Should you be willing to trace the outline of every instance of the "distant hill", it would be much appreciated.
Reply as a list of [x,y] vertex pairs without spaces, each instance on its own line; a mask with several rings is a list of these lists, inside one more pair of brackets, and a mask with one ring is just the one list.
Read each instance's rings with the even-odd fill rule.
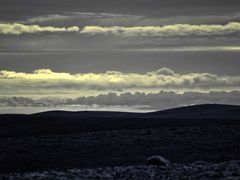
[[123,112],[105,111],[63,111],[57,110],[55,111],[49,111],[43,112],[32,114],[32,116],[45,116],[54,117],[58,116],[71,117],[107,117],[124,116],[131,116],[139,114],[140,113]]
[[240,106],[234,105],[213,104],[212,104],[204,104],[200,105],[197,105],[181,107],[167,110],[159,111],[151,113],[148,115],[157,116],[160,118],[167,118],[176,119],[174,118],[181,119],[240,119]]
[[202,105],[197,105],[187,106],[159,111],[147,113],[138,113],[124,112],[102,111],[57,111],[59,110],[53,111],[49,111],[32,114],[31,116],[46,117],[101,117],[153,117],[163,119],[203,119],[233,119],[240,118],[240,106],[235,105],[213,104],[200,104]]
[[40,135],[61,134],[80,133],[85,132],[104,131],[113,130],[136,129],[159,128],[170,127],[178,127],[200,125],[212,125],[219,124],[240,123],[240,106],[230,105],[208,104],[199,105],[189,106],[160,111],[145,113],[110,112],[104,111],[81,111],[77,112],[59,111],[50,111],[28,115],[18,114],[5,114],[0,115],[0,137],[7,137],[30,136]]

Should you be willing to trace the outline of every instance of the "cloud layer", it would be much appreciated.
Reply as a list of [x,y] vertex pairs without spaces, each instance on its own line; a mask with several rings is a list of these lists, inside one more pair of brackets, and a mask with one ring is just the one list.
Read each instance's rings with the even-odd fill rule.
[[50,32],[77,32],[80,30],[79,27],[75,26],[69,27],[58,27],[48,26],[30,25],[26,25],[18,23],[15,23],[11,24],[0,24],[0,34],[7,34],[18,35],[26,33],[33,33]]
[[107,27],[99,26],[86,26],[81,29],[78,26],[66,27],[41,26],[37,25],[26,25],[18,23],[10,24],[0,24],[0,34],[13,34],[17,35],[25,33],[53,32],[79,32],[82,34],[96,35],[98,34],[105,35],[128,36],[126,37],[133,36],[151,36],[155,37],[156,36],[161,37],[184,36],[208,36],[213,35],[217,36],[233,34],[240,32],[240,23],[236,22],[231,22],[225,25],[215,24],[194,25],[190,24],[178,24],[159,26],[134,26],[130,27],[118,26],[105,26]]
[[232,22],[225,25],[199,25],[183,24],[179,24],[160,26],[150,26],[122,27],[116,26],[112,27],[90,26],[85,26],[81,32],[81,33],[86,34],[93,34],[91,35],[100,34],[104,34],[104,35],[108,34],[126,36],[158,36],[162,37],[175,36],[189,36],[193,35],[198,36],[219,35],[223,35],[235,33],[239,33],[240,31],[240,23],[236,22]]
[[159,110],[171,108],[178,107],[186,105],[201,104],[212,103],[227,104],[231,104],[240,105],[240,91],[233,91],[229,92],[221,91],[220,92],[212,91],[208,93],[192,92],[186,92],[182,94],[177,94],[173,91],[169,92],[160,91],[159,93],[151,93],[149,94],[137,92],[135,93],[126,93],[118,94],[114,93],[102,94],[97,96],[93,96],[74,98],[45,98],[35,99],[23,97],[0,97],[0,107],[44,107],[53,108],[70,109],[74,110],[93,109],[107,108],[110,110],[115,107],[128,107],[129,109],[148,110]]
[[217,91],[229,91],[238,90],[240,87],[240,76],[233,76],[221,75],[223,76],[207,73],[194,73],[182,74],[176,73],[172,70],[167,68],[158,69],[160,70],[139,74],[141,73],[127,73],[115,71],[108,71],[104,73],[82,73],[74,74],[59,72],[54,72],[49,69],[40,69],[36,70],[32,73],[28,73],[11,71],[0,71],[0,95],[12,94],[17,95],[22,93],[33,94],[53,94],[57,92],[61,94],[70,94],[68,93],[87,95],[83,92],[93,91],[95,95],[105,92],[105,93],[112,92],[144,92],[148,93],[153,92],[157,92],[161,90],[168,91],[173,91],[179,93],[190,91],[202,92]]

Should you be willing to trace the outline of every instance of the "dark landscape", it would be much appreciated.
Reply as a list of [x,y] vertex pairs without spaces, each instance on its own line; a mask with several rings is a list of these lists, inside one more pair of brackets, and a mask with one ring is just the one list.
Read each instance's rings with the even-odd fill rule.
[[0,136],[1,140],[0,149],[0,173],[21,172],[37,171],[46,170],[66,170],[74,168],[88,168],[139,165],[146,165],[146,159],[153,155],[160,155],[176,163],[191,163],[197,161],[203,161],[215,163],[240,159],[240,106],[209,104],[177,108],[158,112],[144,113],[102,112],[83,111],[79,112],[53,111],[27,115],[16,114],[0,115]]
[[0,180],[97,180],[207,180],[215,179],[228,180],[240,180],[240,25],[240,0],[77,0],[1,0],[0,13]]

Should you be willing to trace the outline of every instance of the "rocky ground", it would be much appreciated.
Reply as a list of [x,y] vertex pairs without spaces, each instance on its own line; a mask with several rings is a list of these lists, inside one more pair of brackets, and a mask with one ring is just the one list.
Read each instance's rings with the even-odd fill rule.
[[209,163],[202,161],[197,161],[190,164],[184,164],[170,163],[166,165],[149,165],[133,166],[111,167],[106,167],[90,169],[72,169],[63,171],[55,170],[38,172],[16,173],[8,174],[4,174],[0,175],[0,179],[13,179],[11,180],[19,179],[25,180],[36,179],[40,180],[45,179],[59,179],[63,180],[68,179],[127,179],[139,179],[137,180],[146,179],[169,179],[167,180],[189,179],[193,180],[195,179],[199,179],[203,180],[208,179],[217,179],[240,180],[240,161],[231,161],[219,163]]

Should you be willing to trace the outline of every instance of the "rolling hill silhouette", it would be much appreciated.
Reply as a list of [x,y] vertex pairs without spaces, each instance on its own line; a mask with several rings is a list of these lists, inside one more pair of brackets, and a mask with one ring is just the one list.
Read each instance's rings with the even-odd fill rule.
[[220,162],[229,160],[240,159],[240,155],[239,151],[240,147],[239,139],[240,135],[240,106],[209,104],[201,105],[189,106],[166,110],[147,113],[102,112],[98,111],[83,111],[79,112],[57,111],[50,111],[28,115],[20,114],[10,114],[0,115],[0,172],[30,171],[35,170],[64,169],[87,167],[116,166],[144,164],[147,157],[157,154],[161,155],[173,162],[178,162],[183,163],[201,160],[213,162]]
[[0,115],[0,137],[9,137],[28,136],[41,135],[60,134],[77,133],[99,131],[117,130],[126,129],[158,128],[172,126],[209,125],[223,123],[234,123],[240,119],[240,106],[230,105],[208,104],[199,105],[189,106],[154,112],[146,113],[111,112],[103,111],[81,111],[77,112],[61,111],[48,111],[29,115],[17,114],[12,114]]

